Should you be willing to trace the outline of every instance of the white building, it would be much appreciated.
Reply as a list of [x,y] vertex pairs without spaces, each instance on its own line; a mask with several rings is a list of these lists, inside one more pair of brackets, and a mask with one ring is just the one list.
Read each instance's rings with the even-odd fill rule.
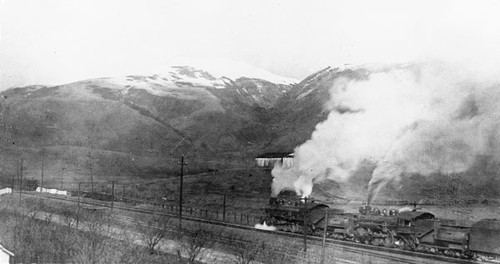
[[14,263],[14,254],[8,250],[6,249],[0,244],[0,263],[11,264],[9,263]]

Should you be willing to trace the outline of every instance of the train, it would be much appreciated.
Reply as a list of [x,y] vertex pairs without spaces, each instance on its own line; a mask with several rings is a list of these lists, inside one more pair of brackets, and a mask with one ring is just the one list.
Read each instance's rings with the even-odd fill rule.
[[463,224],[459,221],[444,219],[439,219],[432,213],[423,211],[416,207],[402,211],[394,209],[380,209],[369,206],[360,207],[359,212],[355,213],[348,213],[343,210],[334,208],[315,200],[297,196],[294,191],[282,191],[278,196],[270,198],[269,204],[265,209],[266,216],[261,222],[274,226],[277,230],[315,235],[325,235],[330,238],[345,240],[377,246],[400,248],[406,250],[425,252],[435,254],[442,254],[452,257],[482,261],[500,262],[500,219],[483,219],[470,225]]

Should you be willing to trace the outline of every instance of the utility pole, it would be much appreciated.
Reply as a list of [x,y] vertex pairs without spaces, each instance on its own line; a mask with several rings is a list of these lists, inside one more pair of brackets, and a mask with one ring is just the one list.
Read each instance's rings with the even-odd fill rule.
[[42,156],[41,173],[41,179],[40,188],[41,188],[40,190],[42,194],[43,191],[43,186],[44,170],[44,159],[45,153],[45,149],[43,146],[42,151]]
[[78,199],[77,216],[77,227],[78,229],[80,214],[81,210],[80,207],[81,187],[81,183],[82,182],[78,181]]
[[304,221],[303,230],[304,248],[304,252],[307,252],[307,222],[308,214],[307,201],[307,197],[305,197],[304,200],[304,216],[303,223]]
[[225,221],[226,213],[226,191],[224,191],[223,202],[223,221]]
[[65,173],[65,167],[63,166],[61,170],[61,191],[62,189],[63,184]]
[[20,167],[19,172],[20,170],[20,185],[19,189],[20,199],[21,200],[22,191],[23,181],[22,183],[23,179],[22,180],[23,176],[23,158],[21,157]]
[[322,245],[321,260],[321,264],[324,264],[325,262],[325,253],[326,241],[328,216],[328,211],[326,208],[325,210],[324,225],[323,236]]
[[91,182],[91,192],[93,196],[94,190],[93,176],[92,165],[92,154],[90,150],[89,153],[89,166]]
[[183,197],[183,181],[184,169],[184,165],[186,165],[188,164],[184,162],[184,155],[182,155],[181,158],[180,163],[181,167],[180,172],[180,185],[179,204],[179,231],[182,231],[182,215]]

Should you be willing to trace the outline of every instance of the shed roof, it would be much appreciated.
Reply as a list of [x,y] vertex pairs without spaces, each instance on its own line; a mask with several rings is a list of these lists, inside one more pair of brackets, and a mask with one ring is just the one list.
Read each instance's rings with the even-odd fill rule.
[[10,251],[8,250],[0,244],[0,250],[4,252],[12,257],[14,257],[14,254]]
[[265,153],[254,158],[293,158],[294,156],[293,152],[267,152],[269,153]]

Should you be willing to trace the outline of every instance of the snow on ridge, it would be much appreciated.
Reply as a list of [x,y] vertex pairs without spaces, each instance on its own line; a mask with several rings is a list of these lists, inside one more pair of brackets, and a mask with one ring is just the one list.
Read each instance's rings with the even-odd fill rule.
[[277,84],[282,84],[289,85],[298,83],[299,81],[295,79],[278,75],[246,63],[225,59],[183,59],[181,64],[185,65],[189,65],[197,69],[201,69],[218,78],[226,77],[235,80],[242,77],[261,79]]
[[212,88],[222,89],[226,87],[229,81],[222,78],[217,78],[209,73],[205,71],[189,66],[172,66],[168,74],[176,79],[175,83],[180,85],[185,84],[189,84],[195,86],[214,87]]
[[[127,94],[131,88],[142,89],[154,95],[161,96],[167,95],[171,93],[172,89],[177,89],[188,86],[191,87],[202,87],[216,89],[224,89],[232,85],[235,80],[242,77],[259,79],[271,82],[277,84],[286,84],[288,85],[298,83],[295,79],[279,76],[250,65],[242,63],[223,60],[211,60],[203,64],[204,63],[184,64],[178,64],[175,66],[170,66],[160,73],[145,75],[131,75],[119,77],[108,77],[101,80],[111,85],[112,88],[121,90],[121,93]],[[263,89],[259,83],[256,84],[259,91]]]

